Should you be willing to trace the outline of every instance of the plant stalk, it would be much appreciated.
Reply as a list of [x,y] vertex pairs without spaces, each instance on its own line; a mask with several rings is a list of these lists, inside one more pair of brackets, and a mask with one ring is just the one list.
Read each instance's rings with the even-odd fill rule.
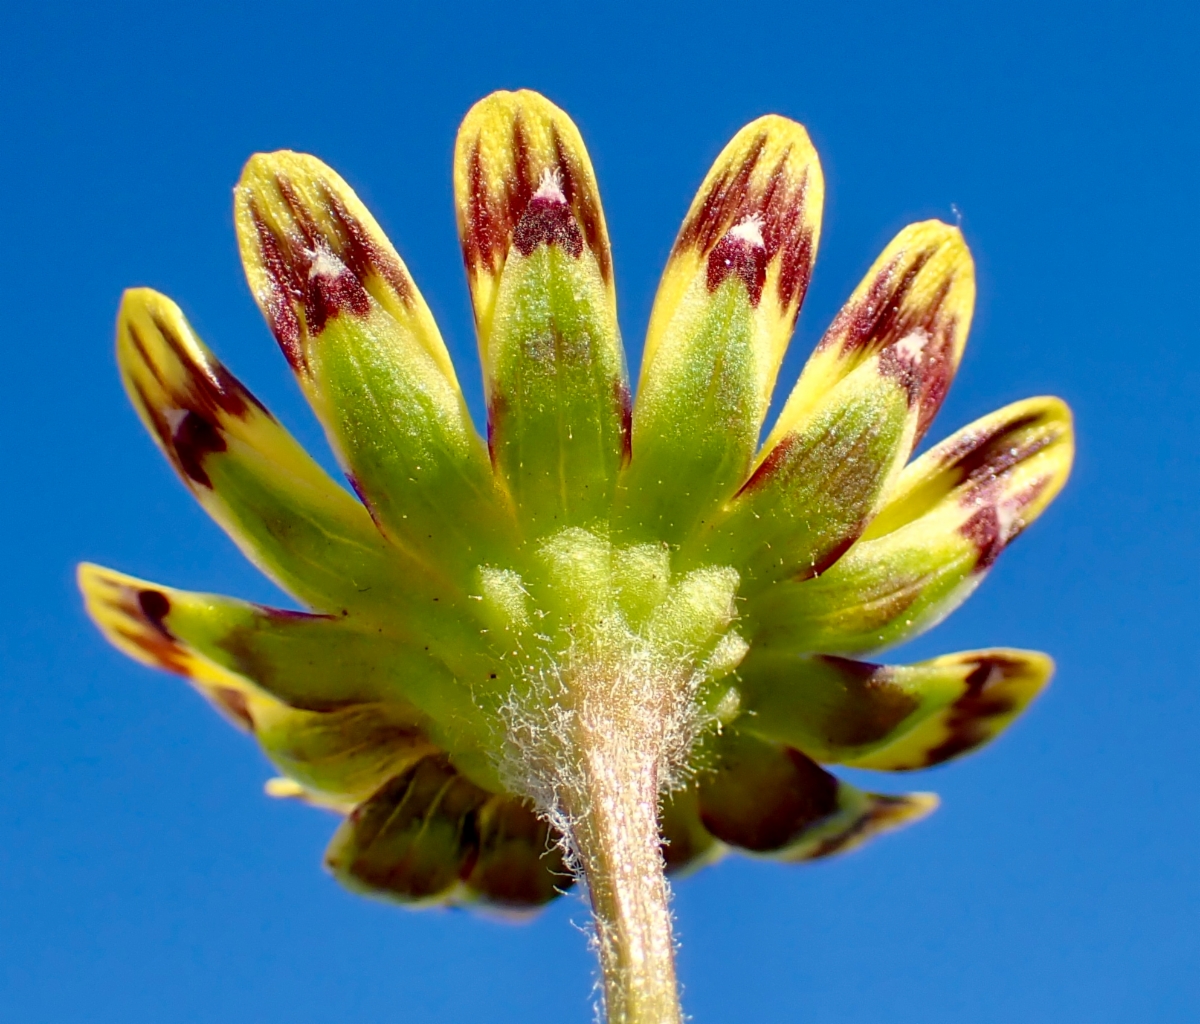
[[583,715],[577,737],[582,783],[571,797],[572,840],[589,892],[594,919],[608,1024],[681,1024],[682,1017],[676,981],[668,883],[665,878],[658,823],[660,748],[653,726],[635,712],[631,716]]

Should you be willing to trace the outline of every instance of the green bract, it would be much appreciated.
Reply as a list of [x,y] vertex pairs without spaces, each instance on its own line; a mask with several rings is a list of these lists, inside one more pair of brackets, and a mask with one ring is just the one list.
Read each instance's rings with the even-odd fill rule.
[[462,125],[454,161],[458,219],[480,342],[488,411],[486,442],[474,429],[438,328],[400,257],[346,183],[316,158],[287,152],[252,157],[235,194],[238,236],[250,286],[348,476],[354,495],[334,482],[202,344],[171,300],[145,289],[126,293],[118,323],[118,358],[130,399],[190,490],[252,560],[308,610],[286,611],[167,588],[85,564],[79,573],[89,610],[108,639],[137,659],[181,674],[260,744],[283,776],[267,787],[343,814],[325,862],[348,887],[406,902],[476,902],[520,911],[547,902],[581,876],[591,889],[613,1020],[678,1019],[662,980],[673,956],[662,871],[694,867],[732,848],[794,861],[827,856],[929,812],[933,796],[868,794],[834,778],[822,764],[905,771],[937,764],[989,741],[1045,686],[1053,666],[1042,654],[997,648],[894,667],[856,660],[934,626],[973,590],[1005,545],[1042,511],[1065,482],[1073,452],[1069,411],[1055,398],[1031,398],[978,421],[905,466],[940,405],[962,355],[974,303],[973,263],[959,230],[934,221],[908,227],[885,249],[819,344],[764,445],[757,442],[818,247],[823,190],[820,165],[803,127],[780,117],[760,118],[735,136],[703,183],[672,251],[652,314],[636,401],[632,401],[618,329],[610,249],[593,171],[577,130],[564,114],[535,93],[497,93],[476,105]]

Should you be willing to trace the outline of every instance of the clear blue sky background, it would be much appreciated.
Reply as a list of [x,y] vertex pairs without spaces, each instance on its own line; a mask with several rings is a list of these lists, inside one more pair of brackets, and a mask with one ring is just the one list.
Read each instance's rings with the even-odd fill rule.
[[744,121],[773,110],[806,122],[821,153],[829,189],[820,262],[783,379],[789,385],[817,335],[887,239],[908,220],[959,215],[979,265],[980,306],[965,362],[935,435],[1027,394],[1060,393],[1076,408],[1081,448],[1072,484],[963,610],[908,652],[914,656],[999,644],[1048,649],[1059,661],[1058,679],[1029,716],[986,753],[904,783],[940,790],[945,805],[930,821],[845,859],[800,869],[733,859],[677,885],[686,1003],[698,1022],[1084,1023],[1200,1020],[1197,632],[1197,451],[1198,9],[1195,4],[1138,0],[967,5],[954,3],[529,4],[110,3],[7,2],[0,11],[0,174],[5,385],[0,407],[5,579],[0,657],[0,1018],[31,1024],[388,1021],[590,1021],[591,964],[572,899],[519,927],[456,912],[411,913],[345,895],[319,868],[332,818],[261,795],[267,764],[178,680],[142,669],[106,647],[82,614],[71,574],[82,557],[176,585],[279,600],[198,509],[144,434],[120,388],[112,356],[112,321],[122,287],[147,283],[173,295],[224,359],[315,449],[323,442],[250,298],[235,254],[230,189],[250,152],[285,147],[313,151],[347,176],[392,235],[440,320],[478,410],[480,390],[451,202],[450,161],[456,124],[473,100],[498,87],[537,87],[573,114],[589,144],[605,197],[632,366],[662,263],[694,189],[721,146]]

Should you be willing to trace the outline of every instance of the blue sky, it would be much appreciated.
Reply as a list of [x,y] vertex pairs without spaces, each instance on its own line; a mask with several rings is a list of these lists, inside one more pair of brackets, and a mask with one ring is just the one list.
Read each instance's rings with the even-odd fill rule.
[[805,122],[823,158],[828,194],[819,265],[781,381],[789,386],[816,337],[883,245],[903,223],[932,216],[960,220],[979,266],[979,307],[966,357],[934,436],[1027,394],[1059,393],[1076,409],[1080,453],[1069,489],[953,618],[904,653],[913,657],[995,644],[1047,649],[1060,663],[1052,689],[1002,741],[978,756],[886,787],[937,789],[945,803],[933,819],[845,859],[797,869],[733,858],[676,886],[681,972],[689,1012],[704,1022],[1183,1022],[1200,1018],[1200,827],[1196,621],[1199,375],[1196,369],[1198,8],[1178,2],[835,4],[428,4],[228,3],[83,5],[9,2],[0,9],[0,173],[8,383],[1,406],[6,578],[0,650],[0,1016],[30,1024],[125,1022],[590,1021],[591,963],[571,899],[519,927],[458,912],[407,912],[345,895],[319,868],[332,818],[261,795],[267,764],[178,680],[142,669],[108,648],[84,618],[73,584],[73,563],[85,558],[179,586],[279,601],[176,481],[125,402],[112,359],[112,321],[122,288],[145,283],[171,293],[226,362],[316,451],[323,442],[250,298],[235,254],[230,189],[250,152],[285,147],[315,152],[352,182],[393,238],[439,319],[477,412],[481,393],[451,202],[450,160],[456,124],[473,101],[495,88],[537,87],[573,114],[589,145],[606,202],[629,359],[634,367],[659,271],[693,191],[722,144],[746,121],[771,110]]

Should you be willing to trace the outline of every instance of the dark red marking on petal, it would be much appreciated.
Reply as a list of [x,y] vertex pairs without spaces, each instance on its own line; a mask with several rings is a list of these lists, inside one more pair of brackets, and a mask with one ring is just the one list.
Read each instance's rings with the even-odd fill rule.
[[711,290],[724,277],[714,268],[713,255],[718,249],[731,248],[728,232],[735,225],[753,217],[759,224],[764,244],[760,253],[755,253],[753,263],[762,262],[761,273],[747,258],[749,253],[722,252],[718,260],[724,261],[734,256],[729,269],[742,268],[756,306],[761,295],[760,273],[765,279],[765,270],[778,256],[781,261],[777,292],[781,309],[785,311],[794,305],[793,318],[797,315],[811,276],[814,255],[813,234],[805,219],[805,207],[808,189],[807,171],[797,182],[787,170],[790,150],[783,153],[763,186],[752,190],[751,179],[767,141],[765,133],[759,137],[743,161],[736,167],[727,167],[715,180],[695,214],[686,221],[675,244],[673,256],[692,246],[708,257],[708,282]]
[[337,621],[340,616],[330,613],[316,613],[290,609],[283,609],[255,603],[255,607],[267,618],[278,623],[314,622],[319,620],[332,621]]
[[[192,393],[192,404],[197,407],[242,418],[252,405],[261,411],[267,412],[253,395],[219,362],[199,362],[189,351],[170,323],[164,318],[152,313],[152,319],[157,330],[180,364],[189,374],[188,388]],[[157,369],[146,356],[146,350],[131,323],[130,329],[145,363],[153,369]],[[167,382],[158,377],[165,390],[172,391]]]
[[377,529],[384,532],[381,520],[378,514],[378,510],[358,479],[353,473],[346,471],[345,476],[348,484],[355,495],[366,510]]
[[309,335],[315,338],[323,332],[329,322],[342,312],[347,311],[357,316],[366,316],[370,311],[370,299],[362,283],[337,257],[326,249],[310,265],[304,305],[305,321]]
[[305,247],[310,250],[315,249],[322,236],[319,226],[287,177],[277,173],[274,178],[277,189],[288,208],[296,225],[303,235]]
[[779,281],[777,286],[781,308],[786,309],[794,302],[793,324],[798,315],[811,278],[814,262],[813,232],[808,227],[794,236],[793,242],[784,248]]
[[953,469],[960,479],[975,485],[983,485],[998,478],[1017,465],[1043,450],[1062,436],[1062,430],[1046,431],[1020,444],[1022,431],[1043,421],[1041,414],[1032,413],[1007,423],[998,424],[992,431],[965,435],[945,453],[943,465]]
[[[151,316],[161,337],[176,359],[186,379],[181,383],[174,374],[166,373],[151,356],[141,332],[133,322],[126,323],[125,327],[143,365],[154,378],[175,408],[195,410],[214,420],[224,415],[243,418],[252,407],[270,418],[270,412],[217,360],[200,361],[188,350],[169,322],[155,314]],[[147,398],[144,389],[139,389],[142,397]]]
[[763,852],[781,849],[797,839],[808,827],[837,811],[837,780],[797,750],[757,744],[745,748],[739,745],[721,747],[713,774],[702,778],[698,787],[701,820],[707,830],[720,840],[748,850]]
[[815,558],[811,565],[798,572],[794,578],[798,583],[821,576],[835,565],[855,544],[865,529],[865,522],[860,524]]
[[820,349],[837,341],[846,352],[858,351],[869,346],[876,347],[898,339],[917,327],[925,326],[918,322],[901,324],[901,310],[905,300],[920,272],[937,251],[935,247],[920,251],[904,273],[897,278],[900,255],[895,257],[877,273],[862,299],[847,305],[838,313],[816,348]]
[[171,607],[170,601],[166,594],[154,589],[140,589],[137,594],[137,602],[143,618],[168,640],[176,639],[165,624],[165,618],[170,613]]
[[954,702],[947,715],[946,724],[949,734],[943,742],[926,753],[924,767],[933,766],[978,746],[993,735],[991,719],[1008,715],[1016,711],[1016,704],[1010,697],[995,693],[994,689],[1006,682],[1013,676],[1027,670],[1025,663],[1002,655],[984,655],[977,659],[977,664],[967,677],[965,693]]
[[978,555],[973,571],[981,574],[992,566],[1007,544],[997,510],[993,504],[989,503],[981,507],[959,527],[959,533],[968,539],[977,549]]
[[921,384],[917,400],[919,411],[913,442],[914,446],[923,438],[945,399],[957,368],[955,364],[955,354],[957,322],[951,317],[939,332],[936,328],[931,344],[926,347]]
[[[959,528],[959,533],[973,543],[979,553],[973,572],[982,573],[990,568],[1008,544],[1022,533],[1026,524],[1022,516],[1023,511],[1038,498],[1051,483],[1052,477],[1048,473],[1033,480],[1020,492],[1006,495],[1001,484],[990,476],[965,492],[960,501],[966,508],[977,508]],[[1030,444],[1031,449],[1040,450],[1041,446]]]
[[189,351],[170,323],[155,316],[155,327],[179,365],[168,372],[154,360],[137,326],[132,321],[125,325],[131,342],[141,358],[142,365],[161,388],[162,395],[151,396],[137,375],[130,375],[128,382],[143,412],[151,422],[153,430],[168,457],[185,478],[209,489],[213,485],[204,464],[206,456],[227,450],[224,421],[228,418],[244,419],[252,409],[272,420],[271,416],[252,394],[221,364],[214,360],[200,360]]
[[905,391],[910,408],[917,410],[917,420],[913,444],[920,440],[935,416],[947,392],[954,373],[954,330],[952,324],[932,334],[925,326],[918,326],[885,347],[880,354],[880,372],[896,381]]
[[874,794],[871,797],[872,805],[841,832],[822,840],[806,859],[814,860],[825,858],[840,852],[853,844],[862,837],[889,821],[897,820],[911,806],[910,801],[902,796]]
[[906,347],[896,344],[888,345],[880,355],[880,372],[898,383],[906,393],[909,407],[918,406],[924,388],[927,354],[934,340],[925,330],[918,329],[907,337]]
[[162,621],[171,606],[166,595],[149,588],[137,589],[119,584],[114,587],[116,594],[106,600],[125,618],[125,624],[112,626],[113,631],[141,651],[159,667],[185,677],[191,676],[186,653]]
[[755,212],[747,200],[751,177],[769,137],[764,133],[756,139],[748,154],[738,166],[725,168],[712,184],[697,211],[685,221],[673,249],[673,256],[694,246],[703,254],[708,253],[726,231],[743,216]]
[[411,305],[413,298],[413,287],[398,259],[374,239],[368,231],[349,211],[339,196],[321,183],[320,188],[323,201],[338,227],[338,254],[352,274],[364,283],[372,273],[382,277],[405,305]]
[[129,384],[134,393],[134,404],[150,419],[154,433],[165,452],[178,469],[178,464],[171,445],[172,432],[169,424],[163,415],[162,409],[156,404],[152,402],[141,382],[132,377]]
[[307,266],[302,274],[289,258],[285,242],[277,236],[252,203],[251,212],[256,228],[263,265],[271,284],[271,293],[263,298],[268,324],[290,365],[298,372],[305,368],[306,362],[301,345],[301,324],[296,308],[303,308],[306,292]]
[[473,273],[483,267],[494,273],[499,272],[506,242],[506,229],[502,223],[499,207],[492,202],[486,188],[486,176],[482,165],[481,150],[481,140],[477,137],[471,152],[468,171],[468,207],[462,240],[464,261],[469,272]]
[[780,277],[777,285],[780,307],[784,312],[795,302],[797,314],[810,280],[814,256],[812,229],[805,224],[805,214],[808,186],[807,169],[798,183],[786,172],[790,150],[781,155],[753,212],[760,216],[768,263],[781,253]]
[[[257,231],[263,265],[271,282],[271,294],[265,298],[266,314],[270,326],[290,364],[299,372],[306,366],[301,339],[306,332],[312,339],[320,335],[330,321],[343,311],[364,317],[370,310],[370,299],[362,281],[371,273],[378,273],[397,288],[403,298],[411,293],[397,262],[376,244],[339,201],[335,204],[327,187],[319,186],[338,229],[329,237],[325,235],[287,177],[275,175],[275,182],[299,235],[281,235],[272,230],[253,203],[250,209]],[[302,310],[304,318],[303,327],[298,315]]]
[[837,671],[844,687],[844,699],[834,703],[824,724],[824,734],[831,743],[846,747],[860,746],[884,739],[920,706],[920,701],[893,681],[887,667],[826,654],[817,658]]
[[[1023,490],[1006,499],[1009,506],[1018,512],[1022,511],[1035,501],[1042,494],[1052,481],[1052,475],[1046,474],[1034,480]],[[1024,526],[1018,515],[1014,528],[1010,529],[1009,541],[1015,538]]]
[[574,212],[582,228],[584,240],[596,258],[601,276],[606,283],[610,282],[612,270],[612,259],[595,190],[579,183],[586,175],[564,145],[556,126],[552,125],[551,131],[560,183],[567,202]]
[[782,439],[767,455],[737,492],[737,497],[761,488],[784,467],[797,444],[799,439],[793,434],[789,434]]
[[529,156],[529,148],[522,117],[518,113],[514,120],[512,132],[512,149],[514,161],[514,176],[509,186],[507,198],[509,228],[517,223],[533,196],[538,185],[535,180]]
[[[955,316],[945,314],[944,305],[953,283],[952,276],[942,280],[933,296],[918,306],[907,300],[920,273],[941,247],[935,245],[918,252],[902,274],[898,273],[900,256],[893,258],[875,277],[862,299],[848,304],[839,313],[817,346],[818,351],[837,343],[845,353],[883,351],[881,368],[905,387],[912,407],[918,410],[914,444],[924,435],[940,407],[957,368],[955,354],[958,325]],[[911,351],[911,340],[920,338],[922,343],[917,351]],[[910,343],[901,349],[897,344],[907,339]]]
[[191,672],[186,659],[186,655],[176,643],[154,633],[149,633],[118,626],[113,628],[115,633],[138,648],[159,667],[186,678],[191,678]]
[[493,195],[489,190],[481,153],[481,138],[475,139],[468,162],[468,193],[461,241],[465,265],[472,275],[484,268],[494,274],[499,273],[511,245],[527,256],[540,244],[558,244],[573,256],[580,256],[584,244],[594,252],[603,280],[611,279],[611,258],[595,190],[588,186],[583,168],[565,146],[556,127],[551,126],[555,165],[542,170],[555,173],[565,201],[556,204],[552,198],[536,195],[541,183],[536,177],[524,122],[519,114],[514,120],[510,144],[515,168]]
[[541,245],[557,245],[574,258],[581,257],[583,249],[583,241],[579,226],[568,204],[561,199],[543,196],[535,196],[524,209],[513,233],[513,244],[522,255],[528,257]]
[[493,393],[490,398],[487,409],[487,441],[490,459],[494,469],[496,465],[498,447],[500,443],[500,436],[503,431],[508,402],[501,393]]
[[212,488],[212,482],[203,465],[204,456],[226,451],[227,445],[223,434],[215,424],[199,413],[189,410],[182,417],[171,438],[170,443],[177,466],[188,478],[207,488]]
[[220,707],[237,720],[248,730],[254,732],[255,724],[246,696],[241,692],[231,687],[217,687],[204,690]]
[[613,385],[616,405],[618,412],[621,436],[622,465],[626,465],[630,462],[632,454],[632,396],[627,382],[623,378],[619,377],[614,379]]
[[746,287],[751,306],[757,307],[761,299],[762,290],[765,282],[767,265],[767,250],[765,246],[731,233],[726,233],[710,252],[707,260],[706,285],[710,293],[715,291],[727,277],[734,276],[740,279]]
[[779,214],[769,210],[764,211],[764,237],[771,252],[773,239],[778,236],[780,240],[779,249],[782,253],[779,279],[777,285],[780,307],[784,311],[794,304],[793,322],[798,315],[809,285],[815,259],[814,231],[806,222],[805,213],[808,188],[807,171],[799,186],[788,194],[787,204]]

